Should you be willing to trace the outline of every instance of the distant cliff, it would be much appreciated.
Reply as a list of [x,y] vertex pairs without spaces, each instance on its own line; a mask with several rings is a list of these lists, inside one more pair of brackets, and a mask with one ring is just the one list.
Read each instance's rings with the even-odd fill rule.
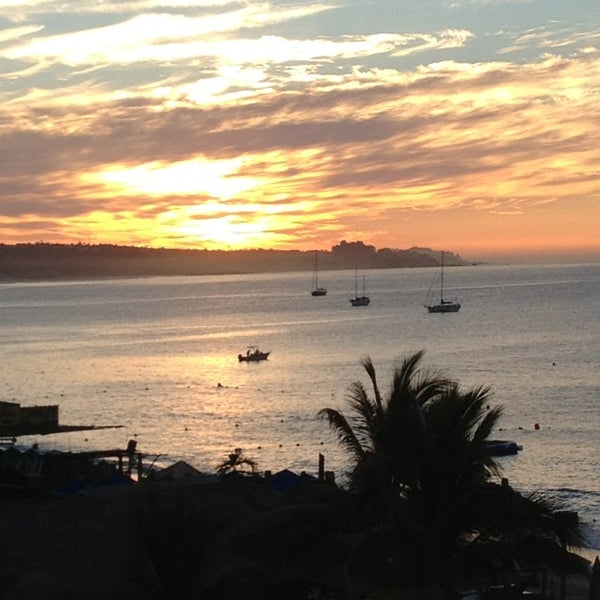
[[[290,251],[254,249],[221,251],[213,250],[157,249],[143,247],[110,245],[33,243],[12,245],[0,244],[0,281],[71,279],[169,275],[198,275],[295,271],[311,271],[314,264],[314,251]],[[362,268],[400,268],[438,266],[442,252],[424,248],[414,248],[403,250],[385,248],[378,250],[361,242],[342,242],[327,251],[319,251],[319,270]],[[458,255],[445,251],[445,262],[448,266],[467,264]]]

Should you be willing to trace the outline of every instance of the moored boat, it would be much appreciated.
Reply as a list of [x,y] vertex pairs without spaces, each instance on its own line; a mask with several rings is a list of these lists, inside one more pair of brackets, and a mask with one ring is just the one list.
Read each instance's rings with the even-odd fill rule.
[[363,276],[363,284],[362,295],[358,295],[357,273],[355,268],[355,296],[349,299],[351,304],[353,307],[366,306],[370,305],[370,297],[366,295],[365,286],[365,276]]
[[429,313],[446,313],[457,312],[460,310],[461,306],[458,300],[450,300],[444,299],[444,251],[441,255],[440,284],[440,297],[439,302],[430,302],[425,305]]
[[515,442],[508,440],[486,440],[484,443],[485,451],[491,456],[502,456],[515,455],[523,448]]
[[316,250],[315,255],[315,263],[313,275],[313,287],[311,291],[311,295],[316,297],[321,296],[325,296],[327,293],[327,288],[319,285],[318,278],[318,253]]

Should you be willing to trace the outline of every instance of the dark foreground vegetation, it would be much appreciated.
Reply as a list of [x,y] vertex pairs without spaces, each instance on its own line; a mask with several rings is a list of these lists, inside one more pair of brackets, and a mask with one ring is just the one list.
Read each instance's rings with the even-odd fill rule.
[[[280,489],[261,477],[233,476],[221,478],[192,478],[182,481],[144,481],[135,485],[101,488],[75,495],[47,494],[40,492],[0,493],[0,577],[3,600],[113,600],[117,599],[138,600],[359,600],[424,599],[449,598],[423,576],[435,566],[430,559],[420,565],[427,541],[415,536],[397,540],[394,527],[383,520],[376,526],[349,492],[307,479],[290,489]],[[575,577],[573,569],[548,569],[535,552],[521,566],[527,568],[512,576],[498,570],[495,577],[478,575],[479,590],[488,590],[486,598],[520,598],[521,585],[527,583],[530,590],[545,587],[555,592],[546,598],[560,599],[561,574],[566,573],[564,599],[589,600],[589,574]]]
[[[83,493],[71,495],[13,486],[0,487],[0,599],[9,600],[84,598],[88,600],[130,599],[242,600],[453,600],[476,590],[479,598],[544,598],[576,600],[589,599],[589,564],[570,550],[581,544],[576,515],[561,510],[550,498],[539,495],[524,496],[499,477],[500,469],[483,444],[500,418],[500,408],[489,408],[489,389],[461,390],[455,382],[429,374],[421,369],[422,352],[407,357],[394,374],[389,394],[381,394],[373,364],[366,358],[364,366],[370,382],[369,390],[358,382],[351,387],[347,414],[329,407],[320,411],[350,454],[352,468],[347,488],[341,489],[325,477],[298,476],[287,472],[257,475],[257,465],[238,448],[227,457],[212,476],[201,476],[191,468],[180,471],[178,480],[157,471],[136,484],[87,487]],[[521,595],[525,585],[538,594]],[[584,581],[584,593],[574,583]],[[547,581],[559,582],[550,589]]]
[[[97,245],[81,244],[53,244],[40,242],[33,244],[0,245],[0,281],[67,279],[110,277],[172,275],[199,275],[245,273],[296,271],[309,271],[314,268],[315,252],[264,250],[257,249],[232,251],[167,249],[101,244]],[[330,250],[319,252],[319,268],[323,270],[358,268],[393,268],[435,266],[439,264],[441,252],[423,248],[414,248],[403,250],[385,248],[378,250],[361,242],[342,242]],[[465,264],[459,256],[447,253],[444,259],[447,265]]]

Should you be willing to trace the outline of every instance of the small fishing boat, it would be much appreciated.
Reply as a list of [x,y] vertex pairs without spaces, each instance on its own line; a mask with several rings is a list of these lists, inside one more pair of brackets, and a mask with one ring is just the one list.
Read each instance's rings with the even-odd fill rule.
[[[444,251],[441,255],[440,284],[440,297],[439,302],[430,301],[424,305],[427,309],[429,313],[443,313],[458,312],[461,306],[458,300],[446,300],[444,297]],[[431,297],[431,288],[429,296]]]
[[249,346],[244,353],[238,354],[238,362],[255,362],[264,360],[268,359],[270,352],[266,352],[260,351],[257,346]]
[[355,271],[355,296],[352,298],[350,298],[350,302],[353,307],[368,306],[370,303],[370,298],[366,295],[365,286],[365,275],[363,278],[362,295],[358,295],[358,278],[356,268]]

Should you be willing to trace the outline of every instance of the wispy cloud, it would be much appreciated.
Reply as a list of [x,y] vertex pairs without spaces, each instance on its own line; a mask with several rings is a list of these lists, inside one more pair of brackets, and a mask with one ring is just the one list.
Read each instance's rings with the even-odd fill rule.
[[[338,25],[344,7],[325,3],[274,4],[263,2],[82,2],[72,6],[74,19],[56,27],[61,2],[0,2],[12,21],[0,34],[1,104],[0,184],[8,201],[0,205],[0,233],[7,239],[45,238],[48,231],[53,239],[176,245],[276,245],[284,247],[323,246],[354,235],[379,246],[427,245],[433,236],[458,243],[457,250],[498,243],[511,234],[519,245],[527,242],[525,222],[533,214],[546,231],[563,218],[567,203],[575,215],[600,198],[599,66],[598,29],[546,25],[514,34],[491,35],[456,26],[406,31],[387,23],[359,29]],[[469,49],[495,42],[487,58],[469,56]],[[587,218],[578,233],[591,239],[594,218]],[[330,25],[321,31],[311,31],[320,18]],[[463,235],[466,228],[479,233],[473,238]]]
[[594,44],[600,43],[600,31],[596,28],[590,29],[586,28],[556,29],[552,29],[545,27],[531,30],[519,35],[514,36],[512,44],[499,50],[500,54],[514,53],[529,49],[535,49],[545,51],[550,51],[565,48],[576,50],[582,50],[594,48]]
[[128,64],[146,60],[169,61],[206,53],[202,51],[203,46],[221,38],[224,34],[246,28],[262,27],[324,10],[324,6],[274,10],[266,4],[255,6],[248,6],[234,11],[193,17],[168,13],[157,14],[149,13],[134,16],[127,20],[104,26],[35,38],[5,51],[4,55],[9,58],[63,62],[72,66],[101,63],[112,63]]

